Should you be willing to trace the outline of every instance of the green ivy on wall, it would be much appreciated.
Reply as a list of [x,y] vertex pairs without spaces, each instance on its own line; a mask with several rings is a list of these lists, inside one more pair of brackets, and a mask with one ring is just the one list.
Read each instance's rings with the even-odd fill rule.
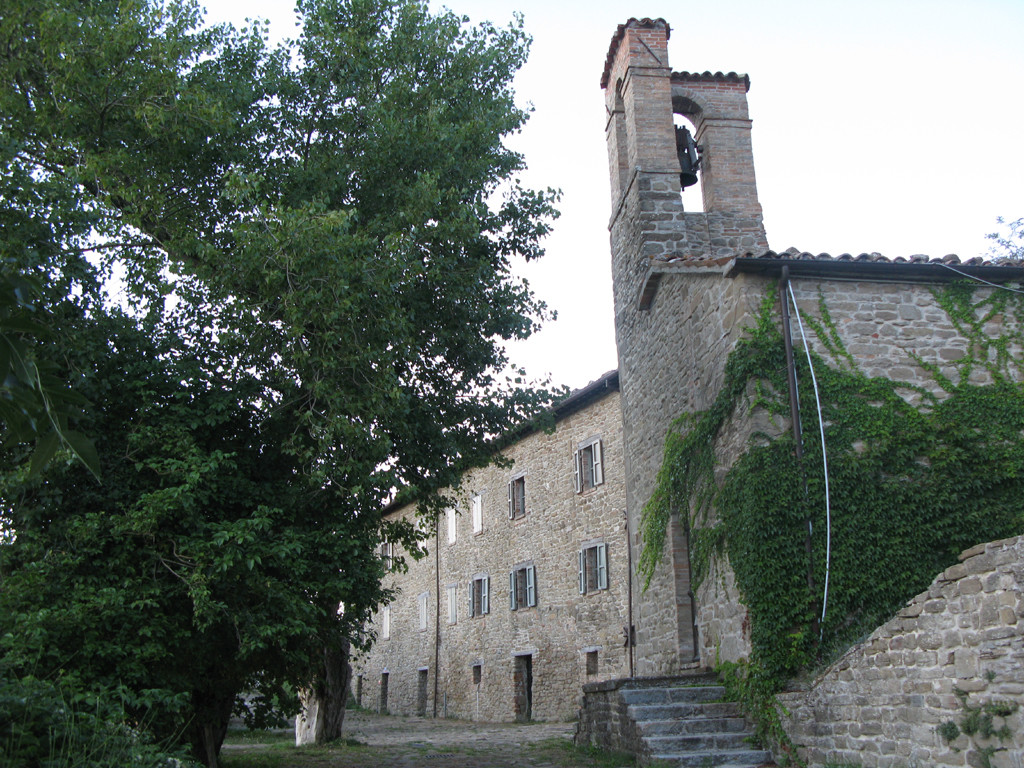
[[[663,551],[671,514],[684,510],[690,515],[692,568],[696,582],[706,577],[713,556],[728,557],[749,613],[754,662],[778,682],[831,655],[888,619],[905,601],[922,590],[965,549],[977,543],[1024,533],[1024,303],[1019,294],[955,284],[932,292],[968,346],[961,358],[951,362],[952,377],[922,359],[916,361],[934,377],[939,395],[927,389],[863,374],[845,347],[822,298],[817,319],[801,313],[827,351],[829,361],[812,354],[822,401],[831,503],[831,551],[828,608],[819,637],[810,629],[821,604],[825,565],[825,498],[817,411],[805,355],[796,356],[805,451],[802,471],[795,458],[793,432],[779,428],[776,435],[757,434],[720,483],[715,481],[716,438],[741,408],[762,408],[788,423],[788,391],[776,291],[768,291],[755,323],[727,360],[723,387],[708,411],[682,416],[668,436],[656,490],[644,509],[641,571],[648,584]],[[812,552],[815,594],[807,588],[806,519],[813,522]]]

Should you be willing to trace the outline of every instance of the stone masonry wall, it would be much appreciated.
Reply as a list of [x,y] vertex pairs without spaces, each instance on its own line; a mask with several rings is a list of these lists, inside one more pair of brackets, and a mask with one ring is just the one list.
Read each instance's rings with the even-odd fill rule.
[[806,690],[784,694],[779,698],[790,714],[784,725],[811,766],[849,762],[867,767],[980,766],[982,750],[993,747],[992,768],[1019,768],[1024,762],[1024,710],[1019,708],[1011,717],[993,717],[993,728],[1008,727],[1009,739],[960,736],[948,744],[937,729],[950,721],[961,726],[968,709],[1001,702],[1024,705],[1024,536],[976,546],[960,555],[961,562],[945,570],[926,591],[911,600],[897,616],[876,630],[866,641],[850,649]]
[[[449,544],[447,520],[440,519],[439,537],[429,544],[429,555],[393,578],[400,592],[391,606],[391,633],[355,662],[355,673],[363,675],[364,706],[377,707],[381,672],[388,672],[388,710],[413,715],[422,703],[418,694],[422,670],[427,674],[427,715],[433,714],[435,674],[437,669],[437,715],[492,721],[510,721],[516,718],[515,691],[516,655],[530,655],[532,663],[532,717],[537,720],[563,720],[575,717],[583,683],[628,676],[629,668],[622,628],[628,623],[628,569],[620,395],[611,390],[605,397],[558,421],[554,433],[534,432],[503,451],[511,467],[489,466],[465,477],[456,522],[456,541]],[[578,586],[578,553],[582,547],[598,543],[608,544],[608,588],[581,595]],[[578,494],[574,490],[574,454],[581,442],[601,438],[604,483]],[[509,572],[520,564],[532,564],[536,570],[537,607],[510,610]],[[484,616],[469,617],[469,584],[478,573],[490,577],[490,613]],[[525,471],[526,516],[515,520],[508,519],[507,481]],[[474,534],[469,501],[475,493],[482,497],[483,531]],[[419,594],[428,594],[427,630],[418,630]],[[454,584],[456,592],[457,622],[449,623],[447,586]],[[440,581],[440,642],[435,652],[435,615]],[[597,671],[588,674],[587,653],[597,653]],[[479,683],[474,682],[474,666],[479,665]],[[413,514],[407,507],[396,514]]]

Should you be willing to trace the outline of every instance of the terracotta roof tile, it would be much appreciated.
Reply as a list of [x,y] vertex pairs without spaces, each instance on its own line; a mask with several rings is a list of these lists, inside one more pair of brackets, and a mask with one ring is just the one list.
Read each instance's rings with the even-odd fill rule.
[[671,80],[675,82],[718,81],[743,83],[746,91],[749,91],[750,85],[750,80],[748,75],[744,74],[740,74],[733,71],[726,73],[719,71],[714,73],[707,71],[700,73],[694,73],[684,71],[671,73]]

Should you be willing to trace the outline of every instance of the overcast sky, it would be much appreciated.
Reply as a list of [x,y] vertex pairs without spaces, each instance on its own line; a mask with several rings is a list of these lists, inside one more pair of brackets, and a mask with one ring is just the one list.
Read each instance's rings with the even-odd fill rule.
[[[515,82],[520,101],[535,108],[530,124],[511,144],[526,155],[528,185],[562,189],[561,215],[547,244],[547,257],[523,270],[538,294],[559,312],[559,319],[512,353],[537,377],[552,372],[555,383],[578,387],[616,366],[608,232],[610,209],[603,98],[599,83],[609,43],[617,25],[632,17],[662,17],[672,26],[668,57],[673,71],[736,71],[751,76],[749,99],[758,190],[770,247],[837,254],[877,251],[887,256],[958,254],[963,260],[984,253],[997,216],[1024,217],[1024,154],[1020,147],[1024,117],[1024,2],[1020,0],[856,0],[722,0],[701,3],[652,0],[639,4],[601,0],[452,0],[443,4],[473,19],[505,24],[519,10],[534,41],[530,60]],[[248,15],[270,19],[274,36],[294,35],[294,18],[289,0],[208,1],[209,20],[241,22]]]

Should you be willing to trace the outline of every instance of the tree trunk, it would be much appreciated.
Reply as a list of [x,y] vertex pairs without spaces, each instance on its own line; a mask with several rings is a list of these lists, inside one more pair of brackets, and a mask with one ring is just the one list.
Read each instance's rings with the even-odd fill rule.
[[314,682],[310,689],[301,691],[302,713],[296,722],[296,740],[298,744],[326,744],[341,737],[352,672],[350,662],[350,642],[343,638],[336,646],[324,649],[321,664]]
[[317,743],[327,743],[341,738],[352,672],[350,662],[350,643],[344,637],[336,648],[324,649],[324,675],[321,685],[317,687],[320,694],[320,711],[323,722],[323,728],[320,734],[321,738]]
[[234,692],[226,696],[223,692],[193,693],[195,717],[189,729],[189,735],[192,746],[192,755],[208,768],[218,768],[220,750],[226,735],[235,698]]

